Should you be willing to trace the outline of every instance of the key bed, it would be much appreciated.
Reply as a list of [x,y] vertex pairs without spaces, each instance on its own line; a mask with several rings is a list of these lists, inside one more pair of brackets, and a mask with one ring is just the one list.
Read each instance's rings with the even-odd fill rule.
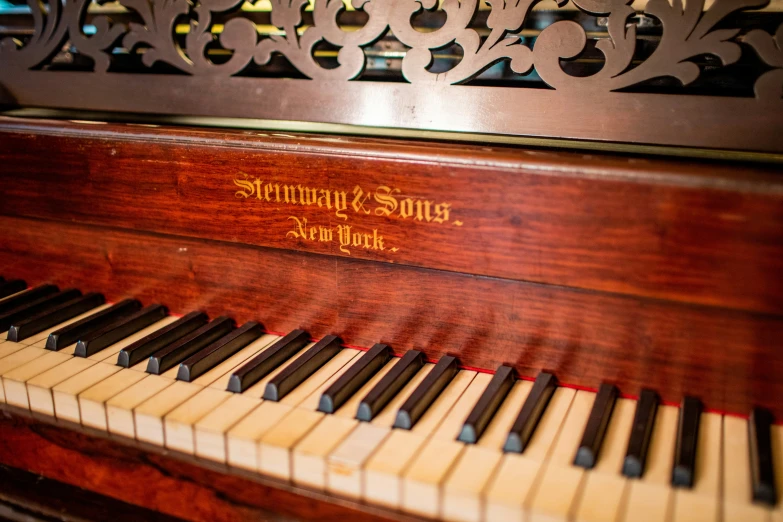
[[[313,344],[303,330],[282,337],[262,332],[260,323],[250,322],[237,328],[228,316],[206,323],[206,315],[194,311],[181,318],[171,317],[163,305],[142,306],[130,298],[115,305],[94,301],[91,309],[19,341],[0,341],[0,377],[3,402],[10,406],[131,439],[317,490],[419,516],[457,520],[644,520],[674,522],[699,518],[712,521],[722,512],[727,519],[772,520],[780,514],[776,488],[783,470],[783,431],[765,410],[754,409],[749,420],[702,411],[698,399],[688,397],[680,408],[659,404],[654,390],[644,390],[639,399],[617,398],[617,389],[607,382],[598,393],[559,386],[554,375],[542,373],[536,381],[516,380],[510,367],[500,367],[494,375],[458,368],[456,358],[446,356],[436,364],[425,362],[416,350],[390,358],[390,347],[380,344],[365,352],[342,346],[334,335]],[[41,292],[57,295],[51,285],[18,292],[0,302],[35,302]],[[61,319],[62,302],[53,301],[33,314],[39,320],[48,314]],[[25,315],[9,326],[9,332],[28,319]]]

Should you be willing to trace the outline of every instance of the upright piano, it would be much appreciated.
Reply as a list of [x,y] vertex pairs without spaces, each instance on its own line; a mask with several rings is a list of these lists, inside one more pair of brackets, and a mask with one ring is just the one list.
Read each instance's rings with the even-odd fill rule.
[[783,77],[783,3],[779,0],[443,0],[208,0],[0,1],[0,518],[15,520],[385,520],[639,522],[783,522]]

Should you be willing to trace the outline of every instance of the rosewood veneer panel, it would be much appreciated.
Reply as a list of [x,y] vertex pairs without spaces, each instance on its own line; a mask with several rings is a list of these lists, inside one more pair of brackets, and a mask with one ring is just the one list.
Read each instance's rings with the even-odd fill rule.
[[[783,315],[783,179],[762,168],[505,149],[316,136],[277,136],[258,133],[25,121],[2,118],[0,152],[5,164],[0,174],[2,214],[80,222],[365,259],[594,290]],[[267,183],[346,192],[348,209],[343,220],[334,209],[258,200],[253,182],[258,178],[265,198]],[[437,204],[449,203],[449,219],[443,223],[399,217],[404,199],[431,203],[431,218]],[[347,225],[370,236],[364,245],[341,250],[339,240],[320,241],[317,226],[333,229]],[[374,195],[386,195],[381,187],[396,190],[398,209],[385,217]],[[372,195],[357,212],[352,208],[355,186]],[[384,250],[374,249],[376,236],[383,236]],[[251,188],[238,186],[233,180],[248,181]],[[310,228],[297,228],[295,217]],[[305,230],[308,240],[295,236]]]
[[783,417],[783,380],[783,353],[778,346],[783,334],[783,319],[776,316],[557,287],[360,260],[63,223],[5,217],[0,222],[0,236],[14,239],[0,243],[0,271],[36,284],[48,281],[89,291],[102,290],[110,301],[133,295],[146,303],[161,302],[180,314],[201,308],[211,315],[230,314],[240,323],[258,319],[270,331],[285,332],[301,327],[317,338],[330,334],[338,335],[348,344],[367,347],[382,341],[398,352],[416,347],[435,360],[444,354],[457,355],[463,365],[491,370],[505,363],[525,376],[533,377],[541,370],[553,371],[562,382],[595,388],[604,380],[617,384],[623,394],[638,394],[642,387],[654,388],[666,401],[677,402],[687,393],[702,398],[707,407],[746,414],[752,405],[766,407]]

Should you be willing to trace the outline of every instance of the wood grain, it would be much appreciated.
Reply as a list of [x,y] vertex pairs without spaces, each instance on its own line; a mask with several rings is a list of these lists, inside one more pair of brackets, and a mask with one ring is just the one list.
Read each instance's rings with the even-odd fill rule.
[[388,344],[398,353],[413,348],[423,350],[432,361],[445,354],[458,356],[463,365],[491,370],[505,363],[531,378],[541,370],[553,371],[561,382],[596,388],[605,380],[618,385],[622,393],[636,395],[643,386],[657,390],[665,401],[678,402],[685,393],[700,397],[707,407],[746,415],[752,406],[763,406],[783,417],[783,380],[783,353],[777,347],[783,335],[783,319],[775,316],[586,291],[345,258],[64,223],[15,218],[0,219],[0,235],[15,239],[0,243],[0,272],[26,279],[31,285],[48,282],[89,291],[103,291],[112,302],[131,295],[145,303],[160,302],[179,314],[201,309],[213,316],[229,314],[239,323],[258,319],[269,331],[284,332],[303,327],[317,338],[333,333],[349,344],[368,348],[378,341]]
[[0,461],[5,465],[30,471],[39,475],[154,511],[192,521],[221,522],[252,520],[268,520],[277,521],[307,519],[331,521],[353,521],[414,520],[398,513],[332,497],[254,475],[244,475],[222,467],[122,438],[112,438],[68,424],[35,418],[4,405],[0,407]]
[[[783,180],[770,167],[706,164],[429,143],[316,136],[284,136],[247,132],[23,121],[2,117],[0,196],[2,214],[93,224],[409,265],[628,295],[776,314],[783,314]],[[232,180],[246,179],[347,191],[349,207],[355,186],[376,194],[379,186],[400,189],[398,196],[452,204],[450,220],[443,224],[375,215],[376,203],[368,216],[349,210],[345,221],[323,207],[280,204],[235,196],[239,189]],[[385,238],[385,251],[353,247],[343,253],[336,242],[305,241],[285,235],[294,228],[292,216],[316,226],[350,225],[368,233],[375,229]]]

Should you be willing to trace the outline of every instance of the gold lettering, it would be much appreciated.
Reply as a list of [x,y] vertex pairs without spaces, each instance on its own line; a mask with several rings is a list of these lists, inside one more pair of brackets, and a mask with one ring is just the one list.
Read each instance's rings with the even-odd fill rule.
[[283,185],[285,202],[292,204],[296,204],[296,186],[290,185]]
[[299,184],[300,196],[301,204],[309,206],[316,204],[317,200],[317,189],[313,188],[313,189],[305,187],[304,188]]
[[370,194],[365,195],[364,191],[357,185],[353,190],[354,198],[352,204],[354,211],[358,214],[361,210],[366,214],[370,214],[370,211],[364,207],[364,203],[370,198]]
[[320,195],[317,200],[317,204],[320,208],[325,206],[328,210],[332,208],[331,201],[331,191],[327,189],[320,189]]
[[384,247],[383,240],[383,236],[379,235],[377,229],[373,229],[373,247],[371,247],[375,250],[379,250],[383,251],[385,249]]
[[437,223],[442,223],[449,220],[449,213],[451,205],[448,203],[443,203],[435,205],[435,210],[436,216],[432,219]]
[[400,203],[400,216],[404,219],[414,216],[414,203],[412,199],[407,198]]
[[319,241],[324,242],[331,242],[333,239],[333,235],[331,227],[323,227],[319,225],[318,229],[319,233]]
[[[348,221],[347,211],[349,207],[359,216],[371,214],[378,217],[389,217],[402,220],[412,219],[421,222],[445,223],[451,220],[452,203],[441,203],[413,196],[402,198],[403,190],[380,184],[374,192],[365,192],[358,184],[351,190],[351,201],[349,205],[347,192],[322,188],[305,186],[294,182],[290,183],[266,182],[258,178],[252,178],[240,171],[238,178],[232,180],[236,188],[235,197],[246,199],[254,196],[259,200],[271,203],[283,203],[306,206],[317,206],[334,212],[337,217]],[[384,237],[377,228],[365,229],[361,223],[353,225],[342,224],[336,226],[337,238],[334,226],[324,226],[309,222],[307,217],[287,216],[292,223],[285,237],[308,242],[330,243],[336,240],[340,252],[351,256],[351,248],[397,253],[400,247],[386,244]],[[464,226],[462,221],[455,219],[452,224],[458,227]],[[279,210],[272,205],[270,211]]]
[[347,225],[338,225],[337,228],[338,233],[338,237],[340,245],[339,249],[344,253],[350,255],[350,251],[344,247],[350,246],[351,240],[351,227]]
[[254,192],[254,184],[246,179],[234,179],[233,181],[235,185],[243,189],[236,192],[234,197],[241,198],[246,198],[252,196]]
[[334,196],[335,204],[334,202],[335,210],[335,214],[339,217],[343,219],[347,219],[347,215],[343,214],[347,209],[347,204],[346,193],[343,191],[340,192],[334,191]]
[[398,207],[398,203],[396,199],[393,195],[395,193],[399,193],[400,189],[391,189],[385,186],[379,186],[374,195],[374,199],[383,206],[375,208],[375,214],[379,216],[388,216],[394,212]]
[[294,229],[286,233],[286,237],[292,237],[296,239],[302,238],[307,240],[307,219],[303,217],[301,221],[297,218],[293,216],[289,216],[288,220],[292,220],[295,222]]

